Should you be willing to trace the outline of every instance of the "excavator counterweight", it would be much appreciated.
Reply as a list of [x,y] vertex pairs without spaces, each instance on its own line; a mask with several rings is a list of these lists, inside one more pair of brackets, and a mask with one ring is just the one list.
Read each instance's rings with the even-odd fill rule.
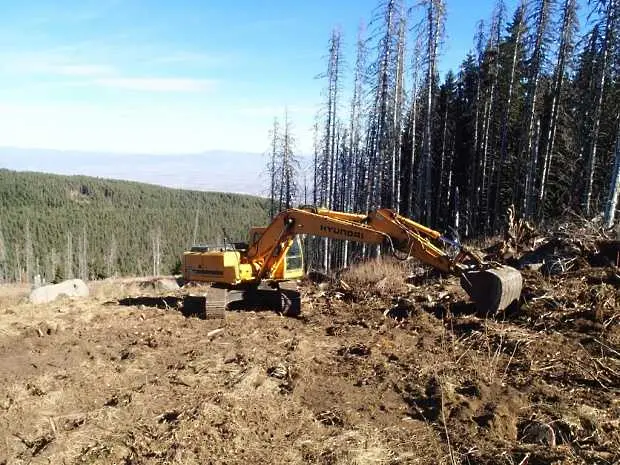
[[[200,296],[192,296],[193,302],[204,306],[205,312],[217,313],[216,308],[242,308],[256,305],[274,307],[284,314],[295,315],[300,312],[299,297],[294,281],[304,275],[303,256],[299,235],[311,235],[375,245],[406,258],[415,258],[445,273],[460,276],[462,286],[481,310],[491,312],[501,311],[520,298],[523,277],[515,268],[484,262],[473,253],[457,244],[458,252],[454,258],[441,248],[440,241],[451,243],[438,232],[405,217],[390,209],[379,209],[366,214],[346,213],[311,207],[281,211],[266,228],[252,228],[248,244],[237,243],[219,247],[196,247],[184,253],[182,263],[183,276],[186,281],[208,284],[219,291],[207,290]],[[209,293],[219,296],[216,302],[209,298]]]

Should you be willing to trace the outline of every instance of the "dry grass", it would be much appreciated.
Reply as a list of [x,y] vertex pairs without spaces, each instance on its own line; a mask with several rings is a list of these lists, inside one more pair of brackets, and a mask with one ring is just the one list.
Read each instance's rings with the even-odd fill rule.
[[407,292],[408,288],[405,279],[410,271],[410,266],[408,262],[400,261],[390,257],[386,258],[373,259],[355,264],[342,272],[341,279],[358,291],[362,292],[367,291],[383,296],[390,296],[399,295]]
[[[456,280],[425,278],[417,285],[404,282],[414,264],[385,259],[360,263],[342,273],[341,279],[360,290],[360,299],[345,299],[333,293],[307,289],[302,319],[286,319],[270,312],[228,312],[223,320],[200,320],[155,307],[117,305],[115,301],[128,295],[155,295],[159,292],[142,280],[121,279],[89,283],[92,298],[36,306],[23,301],[0,313],[0,425],[6,430],[5,440],[0,433],[0,463],[194,464],[199,463],[356,465],[361,464],[521,464],[526,454],[532,463],[613,463],[618,457],[618,406],[612,389],[618,369],[616,308],[611,291],[597,288],[586,296],[588,307],[605,306],[605,317],[587,339],[578,333],[574,306],[548,308],[548,299],[534,299],[541,293],[562,301],[550,282],[530,298],[527,313],[496,320],[479,314],[461,300]],[[520,431],[531,415],[562,432],[565,425],[572,428],[566,443],[554,448],[521,442]],[[394,304],[390,298],[406,294],[411,304],[409,317],[400,321],[385,316],[383,311]],[[561,290],[575,288],[576,277]],[[542,322],[555,330],[541,333]]]
[[0,287],[0,308],[4,308],[9,306],[14,305],[24,300],[29,294],[31,289],[29,284],[2,284]]

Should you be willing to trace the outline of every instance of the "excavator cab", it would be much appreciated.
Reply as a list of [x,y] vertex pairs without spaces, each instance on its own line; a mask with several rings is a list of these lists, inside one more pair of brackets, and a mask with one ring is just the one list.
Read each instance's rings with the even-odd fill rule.
[[288,249],[285,254],[283,262],[282,273],[282,279],[288,280],[291,279],[299,279],[303,277],[304,273],[303,249],[301,243],[300,237],[297,234],[291,241]]
[[[304,260],[302,243],[299,235],[295,235],[290,239],[277,247],[273,254],[283,258],[275,265],[274,271],[270,277],[274,280],[296,280],[304,277]],[[250,244],[256,243],[261,237],[267,227],[255,227],[250,230]],[[281,248],[287,249],[283,255]]]

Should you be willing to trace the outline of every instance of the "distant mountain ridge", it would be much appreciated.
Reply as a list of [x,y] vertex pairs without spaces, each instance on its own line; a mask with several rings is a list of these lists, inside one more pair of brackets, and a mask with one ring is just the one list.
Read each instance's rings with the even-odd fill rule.
[[149,183],[168,187],[206,191],[238,193],[254,195],[264,195],[266,191],[266,158],[263,154],[226,151],[208,151],[196,154],[181,154],[159,155],[69,151],[4,147],[0,147],[0,167],[18,171],[31,171],[67,175],[83,175],[111,179],[116,179]]

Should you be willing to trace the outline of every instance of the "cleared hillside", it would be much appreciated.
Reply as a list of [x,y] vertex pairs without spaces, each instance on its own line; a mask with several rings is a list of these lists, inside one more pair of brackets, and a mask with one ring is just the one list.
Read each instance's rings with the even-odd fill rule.
[[584,260],[580,269],[548,277],[535,270],[524,272],[525,292],[517,308],[493,317],[476,310],[454,278],[433,276],[411,263],[384,260],[351,268],[342,280],[352,285],[351,292],[334,284],[302,282],[302,317],[286,319],[270,311],[231,311],[216,319],[201,320],[176,310],[183,292],[156,292],[149,283],[119,279],[90,282],[91,297],[79,300],[64,299],[38,306],[26,301],[27,286],[0,285],[0,464],[135,465],[245,464],[364,465],[608,465],[620,463],[620,303],[617,268],[591,267]]
[[153,253],[159,238],[160,260],[160,271],[165,274],[173,270],[183,250],[193,242],[194,234],[197,242],[217,242],[222,240],[225,232],[232,239],[246,239],[249,227],[267,222],[266,201],[257,197],[234,194],[180,190],[132,182],[102,179],[83,176],[65,176],[27,172],[18,172],[0,169],[0,279],[23,279],[38,273],[48,280],[72,274],[76,276],[83,274],[86,263],[89,277],[104,277],[115,274],[140,274],[153,272]]

